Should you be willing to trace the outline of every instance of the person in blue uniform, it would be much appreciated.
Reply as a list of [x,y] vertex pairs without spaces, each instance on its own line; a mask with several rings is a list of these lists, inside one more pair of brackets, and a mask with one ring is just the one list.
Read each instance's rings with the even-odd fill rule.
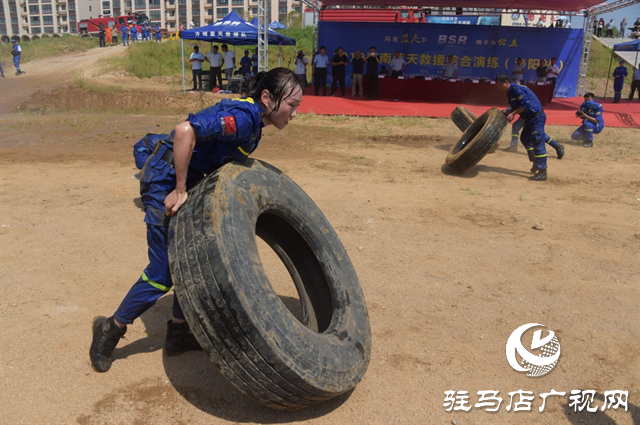
[[[90,352],[92,367],[98,372],[106,372],[111,366],[112,353],[129,326],[173,286],[169,270],[167,237],[169,220],[188,199],[187,191],[203,178],[228,162],[234,160],[243,163],[258,146],[262,135],[262,128],[271,124],[281,130],[296,116],[296,110],[302,99],[302,87],[294,72],[285,68],[277,68],[265,73],[259,73],[253,80],[250,97],[239,99],[224,99],[219,103],[189,116],[185,121],[177,125],[170,135],[156,142],[153,152],[145,152],[145,146],[141,146],[133,152],[138,166],[144,162],[140,176],[141,187],[140,191],[145,210],[149,259],[150,263],[111,317],[97,316],[93,322],[93,336]],[[186,351],[201,349],[190,330],[177,300],[174,295],[172,319],[168,321],[164,352],[168,356],[178,355]]]
[[0,63],[0,74],[2,78],[5,78],[3,67],[1,61]]
[[527,151],[530,162],[534,162],[531,172],[536,173],[528,179],[534,181],[547,181],[547,157],[546,146],[547,136],[545,131],[546,116],[539,100],[536,96],[529,88],[512,83],[510,77],[504,73],[500,73],[495,80],[497,89],[506,94],[510,106],[504,112],[508,121],[512,121],[517,114],[524,120],[524,124],[521,137],[521,141]]
[[582,141],[584,147],[593,147],[594,134],[598,134],[604,129],[603,110],[602,105],[594,101],[595,95],[592,93],[587,93],[584,97],[585,102],[580,107],[576,114],[578,118],[582,119],[582,125],[572,133],[572,139]]
[[155,29],[154,27],[155,33],[155,38],[156,42],[162,42],[162,37],[161,30],[159,24],[156,24]]
[[[512,132],[510,146],[508,150],[512,152],[517,152],[518,141],[520,137],[520,132],[524,126],[524,119],[520,116],[512,125]],[[563,145],[558,143],[549,136],[547,135],[545,142],[555,149],[558,159],[562,159],[564,155],[565,151]]]
[[134,44],[135,43],[137,42],[138,30],[136,25],[132,25],[130,29],[131,40]]
[[11,41],[12,44],[11,53],[13,56],[13,62],[16,69],[16,75],[20,75],[24,73],[20,68],[20,62],[22,58],[23,60],[23,55],[21,47],[14,38]]
[[120,28],[120,30],[122,38],[123,46],[127,45],[128,46],[129,45],[128,34],[128,30],[127,26],[123,24]]
[[628,74],[627,68],[624,65],[624,60],[620,60],[619,63],[620,66],[616,68],[613,73],[614,81],[614,103],[618,103],[621,99],[625,76],[626,78]]

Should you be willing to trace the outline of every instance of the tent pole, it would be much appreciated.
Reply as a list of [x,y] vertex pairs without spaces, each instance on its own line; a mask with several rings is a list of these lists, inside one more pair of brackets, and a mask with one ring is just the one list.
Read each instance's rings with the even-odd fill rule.
[[605,87],[605,91],[604,98],[602,99],[606,100],[607,89],[608,87],[608,83],[611,73],[611,69],[614,52],[612,51],[609,69],[607,76],[607,81]]
[[186,92],[185,78],[185,74],[184,55],[184,41],[185,40],[181,39],[181,53],[182,71],[183,91],[183,93]]

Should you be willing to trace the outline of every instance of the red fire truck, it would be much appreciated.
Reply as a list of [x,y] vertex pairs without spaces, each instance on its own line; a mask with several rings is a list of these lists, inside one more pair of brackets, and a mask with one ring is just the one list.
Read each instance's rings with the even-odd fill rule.
[[129,15],[123,15],[115,17],[103,17],[92,19],[86,19],[78,22],[78,30],[79,34],[98,35],[101,23],[105,28],[109,27],[114,28],[119,28],[124,24],[134,23],[139,31],[141,30],[141,25],[150,22],[146,14],[139,12],[134,12]]

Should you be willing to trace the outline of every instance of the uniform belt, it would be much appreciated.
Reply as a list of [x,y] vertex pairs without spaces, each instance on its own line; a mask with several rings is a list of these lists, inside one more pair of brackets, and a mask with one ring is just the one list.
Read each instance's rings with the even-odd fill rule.
[[174,154],[172,149],[166,149],[164,153],[161,158],[164,161],[173,166],[174,164]]

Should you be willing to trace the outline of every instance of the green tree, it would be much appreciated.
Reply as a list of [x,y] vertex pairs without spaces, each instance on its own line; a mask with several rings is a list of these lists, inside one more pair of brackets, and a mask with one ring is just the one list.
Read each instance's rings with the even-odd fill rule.
[[286,24],[289,28],[294,29],[298,29],[302,28],[301,15],[298,11],[292,11],[287,14]]

